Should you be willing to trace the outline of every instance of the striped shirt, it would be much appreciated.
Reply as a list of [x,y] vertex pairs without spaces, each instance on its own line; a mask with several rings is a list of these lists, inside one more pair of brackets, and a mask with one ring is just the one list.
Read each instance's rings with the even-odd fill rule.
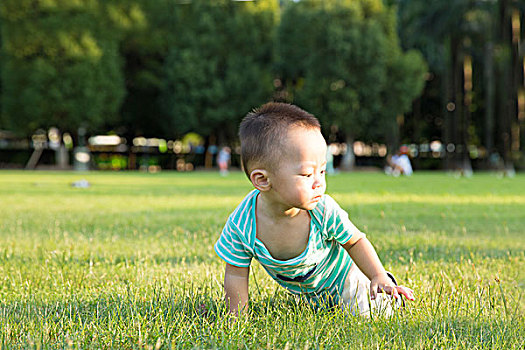
[[255,209],[258,190],[253,190],[244,199],[229,217],[219,239],[215,245],[215,251],[225,262],[238,267],[249,267],[252,259],[256,259],[276,282],[294,294],[304,295],[311,301],[328,298],[333,301],[337,302],[342,292],[346,276],[353,262],[348,254],[341,245],[349,241],[353,235],[364,236],[350,221],[346,212],[328,195],[324,195],[315,208],[309,212],[311,218],[308,243],[306,249],[297,257],[287,260],[280,260],[273,258],[263,243],[256,236],[256,216]]

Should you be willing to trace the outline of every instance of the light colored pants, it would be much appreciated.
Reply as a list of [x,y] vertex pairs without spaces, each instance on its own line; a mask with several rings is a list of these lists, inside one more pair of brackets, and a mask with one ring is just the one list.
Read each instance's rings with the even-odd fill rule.
[[343,303],[343,307],[354,315],[365,316],[363,317],[378,316],[384,316],[388,317],[392,315],[394,310],[398,308],[401,304],[401,299],[395,299],[384,293],[377,293],[377,296],[375,300],[370,300],[370,281],[354,263],[349,272],[345,281],[342,295]]

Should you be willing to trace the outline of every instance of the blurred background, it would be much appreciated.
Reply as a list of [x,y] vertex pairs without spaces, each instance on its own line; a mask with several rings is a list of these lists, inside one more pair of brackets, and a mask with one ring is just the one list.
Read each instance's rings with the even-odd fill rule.
[[207,0],[1,0],[0,9],[0,168],[159,171],[166,168],[184,171],[215,168],[220,149],[231,147],[231,165],[239,167],[238,123],[253,108],[271,100],[295,103],[320,118],[336,169],[382,168],[388,156],[404,145],[415,169],[453,170],[468,173],[474,170],[496,170],[508,173],[525,169],[525,0],[305,0],[297,1],[259,0],[253,1]]

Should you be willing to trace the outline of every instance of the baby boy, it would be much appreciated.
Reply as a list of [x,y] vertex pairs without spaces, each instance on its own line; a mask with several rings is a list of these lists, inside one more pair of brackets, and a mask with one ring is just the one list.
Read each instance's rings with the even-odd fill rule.
[[325,177],[327,145],[321,133],[319,121],[312,115],[296,106],[282,103],[267,103],[247,115],[240,124],[241,158],[244,171],[255,188],[247,195],[230,216],[215,247],[215,252],[226,262],[224,288],[230,311],[235,314],[247,309],[248,299],[249,268],[252,258],[256,259],[276,282],[292,293],[302,295],[312,302],[327,301],[332,304],[342,304],[355,314],[368,315],[375,310],[394,307],[401,294],[410,300],[414,300],[413,290],[403,286],[397,286],[392,276],[386,272],[375,250],[365,235],[352,224],[346,212],[329,196],[325,194],[326,184]]

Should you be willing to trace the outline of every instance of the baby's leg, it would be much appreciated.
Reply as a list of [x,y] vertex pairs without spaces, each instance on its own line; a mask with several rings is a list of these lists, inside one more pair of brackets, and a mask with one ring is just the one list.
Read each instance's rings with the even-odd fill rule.
[[385,293],[377,293],[377,296],[375,300],[370,300],[370,281],[355,264],[353,264],[346,278],[342,295],[343,303],[343,307],[348,310],[354,315],[369,317],[373,314],[375,315],[390,316],[393,314],[394,309],[397,309],[402,303],[401,298],[395,299]]

